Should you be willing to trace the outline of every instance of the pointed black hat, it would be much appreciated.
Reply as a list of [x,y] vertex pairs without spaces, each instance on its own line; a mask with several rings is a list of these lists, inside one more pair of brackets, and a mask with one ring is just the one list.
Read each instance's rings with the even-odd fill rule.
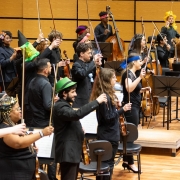
[[28,41],[24,35],[19,31],[21,30],[18,30],[18,47],[22,46],[23,45],[27,42],[28,42]]

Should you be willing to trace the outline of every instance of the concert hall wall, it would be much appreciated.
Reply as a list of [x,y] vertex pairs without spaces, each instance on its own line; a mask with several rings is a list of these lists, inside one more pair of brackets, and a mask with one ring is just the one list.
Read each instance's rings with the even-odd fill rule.
[[[134,0],[88,0],[89,17],[91,21],[93,28],[100,22],[98,15],[100,11],[105,11],[107,5],[109,5],[116,21],[116,24],[119,30],[119,34],[122,39],[126,45],[126,55],[129,43],[135,33],[142,33],[141,18],[142,17],[144,21],[145,31],[147,37],[152,35],[154,27],[152,23],[153,20],[159,29],[165,24],[163,19],[166,11],[172,10],[177,16],[176,22],[178,27],[177,31],[180,32],[180,17],[179,13],[180,6],[180,2],[172,1],[164,1]],[[0,30],[10,30],[13,34],[13,38],[12,47],[17,47],[17,31],[18,29],[32,42],[37,38],[39,33],[39,29],[37,7],[37,0],[6,0],[1,3],[0,10]],[[62,50],[66,50],[69,57],[72,59],[74,51],[73,52],[72,44],[75,40],[77,36],[75,32],[77,25],[88,25],[88,16],[87,11],[86,0],[50,0],[55,24],[55,28],[63,33],[63,41],[61,47]],[[43,33],[46,38],[48,34],[54,27],[52,17],[50,9],[49,0],[39,0],[39,7],[41,28]],[[91,39],[93,39],[92,32],[91,34]],[[110,21],[111,26],[113,21]]]

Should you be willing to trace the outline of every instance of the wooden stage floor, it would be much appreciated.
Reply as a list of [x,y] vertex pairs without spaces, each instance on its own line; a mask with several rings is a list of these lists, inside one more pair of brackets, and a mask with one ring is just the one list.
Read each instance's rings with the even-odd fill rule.
[[[137,142],[142,144],[143,148],[141,154],[141,165],[142,169],[141,180],[170,180],[168,179],[176,180],[180,180],[180,148],[176,150],[176,157],[172,157],[172,143],[180,145],[180,121],[176,120],[172,121],[169,126],[170,130],[166,130],[166,123],[164,128],[162,121],[163,117],[163,111],[161,107],[159,114],[151,121],[149,129],[147,129],[148,122],[145,122],[144,126],[139,126],[139,138]],[[113,180],[123,179],[130,180],[138,180],[138,175],[122,168],[122,160],[114,169]],[[174,110],[176,105],[175,98],[172,98],[172,110]],[[172,111],[172,118],[175,118],[176,115],[174,111]],[[58,175],[57,178],[60,179],[60,175]],[[179,117],[180,119],[180,113],[178,113]],[[180,107],[180,101],[179,103],[179,109]],[[167,147],[163,147],[164,144]],[[94,177],[90,179],[95,179]]]

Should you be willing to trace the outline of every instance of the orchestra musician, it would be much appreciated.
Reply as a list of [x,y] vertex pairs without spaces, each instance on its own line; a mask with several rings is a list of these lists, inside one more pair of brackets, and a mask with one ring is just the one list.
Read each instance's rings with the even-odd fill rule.
[[70,79],[66,77],[58,81],[56,85],[56,92],[60,98],[55,104],[53,110],[53,119],[55,130],[55,159],[56,163],[60,163],[61,171],[61,180],[73,180],[77,179],[78,169],[81,158],[82,148],[84,137],[84,133],[81,124],[79,120],[97,108],[102,102],[107,102],[107,98],[105,94],[102,94],[93,101],[81,107],[77,110],[74,110],[70,104],[74,102],[76,95],[77,97],[76,91],[77,83],[70,80]]
[[98,42],[105,42],[107,38],[108,39],[111,36],[113,35],[112,28],[112,27],[109,23],[108,25],[109,18],[108,20],[109,16],[108,13],[105,11],[103,11],[99,13],[100,18],[101,22],[101,23],[96,26],[94,30],[94,32]]
[[171,47],[168,43],[167,45],[167,39],[166,34],[162,33],[160,34],[162,35],[158,34],[157,37],[157,43],[158,41],[157,50],[158,59],[160,62],[161,66],[165,68],[169,67],[168,58],[169,60],[170,51]]
[[[127,67],[128,73],[124,70],[122,73],[121,83],[123,87],[123,103],[128,103],[129,101],[132,103],[131,110],[132,111],[128,111],[124,112],[125,117],[127,122],[135,124],[137,126],[139,125],[140,119],[139,115],[141,104],[141,94],[143,91],[141,83],[142,78],[145,76],[146,72],[144,68],[141,68],[141,67],[143,63],[140,55],[136,53],[130,53],[127,59]],[[135,173],[138,173],[138,169],[137,168],[134,164],[133,156],[128,156],[123,156],[123,162],[122,166],[125,168],[123,169],[128,168],[126,169],[131,170]],[[126,70],[126,61],[124,61],[122,65],[121,63],[121,67]],[[136,71],[137,71],[140,70],[140,75],[138,76],[136,75]],[[129,92],[130,93],[130,101],[129,99]]]
[[[103,88],[103,90],[107,97],[107,103],[103,103],[99,105],[98,109],[96,111],[97,121],[98,119],[97,138],[99,140],[107,140],[111,143],[113,151],[112,152],[112,158],[107,161],[105,161],[109,164],[110,168],[110,176],[96,177],[97,180],[101,179],[106,180],[111,180],[112,178],[113,171],[114,165],[114,159],[117,151],[118,145],[118,143],[120,140],[119,116],[124,112],[128,111],[126,110],[131,110],[131,103],[128,103],[118,110],[117,109],[117,105],[121,106],[120,102],[116,100],[118,99],[115,95],[114,87],[117,79],[116,78],[115,71],[112,69],[106,68],[102,68],[96,77],[94,82],[90,100],[91,101],[95,100],[101,93]],[[102,84],[102,90],[101,87],[101,82]]]
[[167,11],[165,14],[164,18],[165,24],[166,25],[161,28],[161,33],[162,33],[166,34],[167,38],[168,41],[167,41],[170,46],[171,46],[170,53],[170,58],[174,58],[175,53],[175,49],[173,45],[172,39],[177,38],[179,38],[180,36],[180,35],[177,31],[177,26],[175,22],[176,18],[176,17],[175,13],[174,15],[172,11]]
[[[4,180],[7,179],[19,180],[21,179],[26,180],[30,180],[34,179],[35,168],[36,162],[36,153],[33,152],[33,148],[29,148],[30,145],[36,141],[44,136],[48,136],[52,133],[54,128],[50,126],[43,129],[43,130],[30,135],[20,136],[16,134],[11,134],[7,135],[2,138],[0,138],[0,165],[1,175],[0,179]],[[1,102],[0,110],[1,114],[0,125],[0,129],[5,128],[14,127],[17,122],[21,119],[21,108],[20,108],[16,98],[10,97],[5,95]]]
[[92,54],[91,44],[82,42],[83,43],[79,43],[76,49],[78,57],[79,57],[73,65],[72,68],[71,73],[72,71],[72,77],[73,81],[77,82],[77,87],[76,89],[77,95],[74,102],[73,101],[73,106],[74,108],[78,108],[88,103],[89,101],[90,96],[92,88],[93,76],[95,70],[97,65],[99,67],[101,64],[101,55],[99,54],[95,55],[93,60],[91,60]]

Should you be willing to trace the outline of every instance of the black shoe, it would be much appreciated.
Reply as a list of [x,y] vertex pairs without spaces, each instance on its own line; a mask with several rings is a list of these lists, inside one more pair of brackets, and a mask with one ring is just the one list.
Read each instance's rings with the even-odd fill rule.
[[136,172],[134,169],[133,169],[128,165],[127,169],[130,171],[130,170],[134,172],[132,173],[139,173],[138,169]]
[[123,162],[122,166],[124,169],[124,171],[126,167],[128,170],[129,165],[128,164]]

